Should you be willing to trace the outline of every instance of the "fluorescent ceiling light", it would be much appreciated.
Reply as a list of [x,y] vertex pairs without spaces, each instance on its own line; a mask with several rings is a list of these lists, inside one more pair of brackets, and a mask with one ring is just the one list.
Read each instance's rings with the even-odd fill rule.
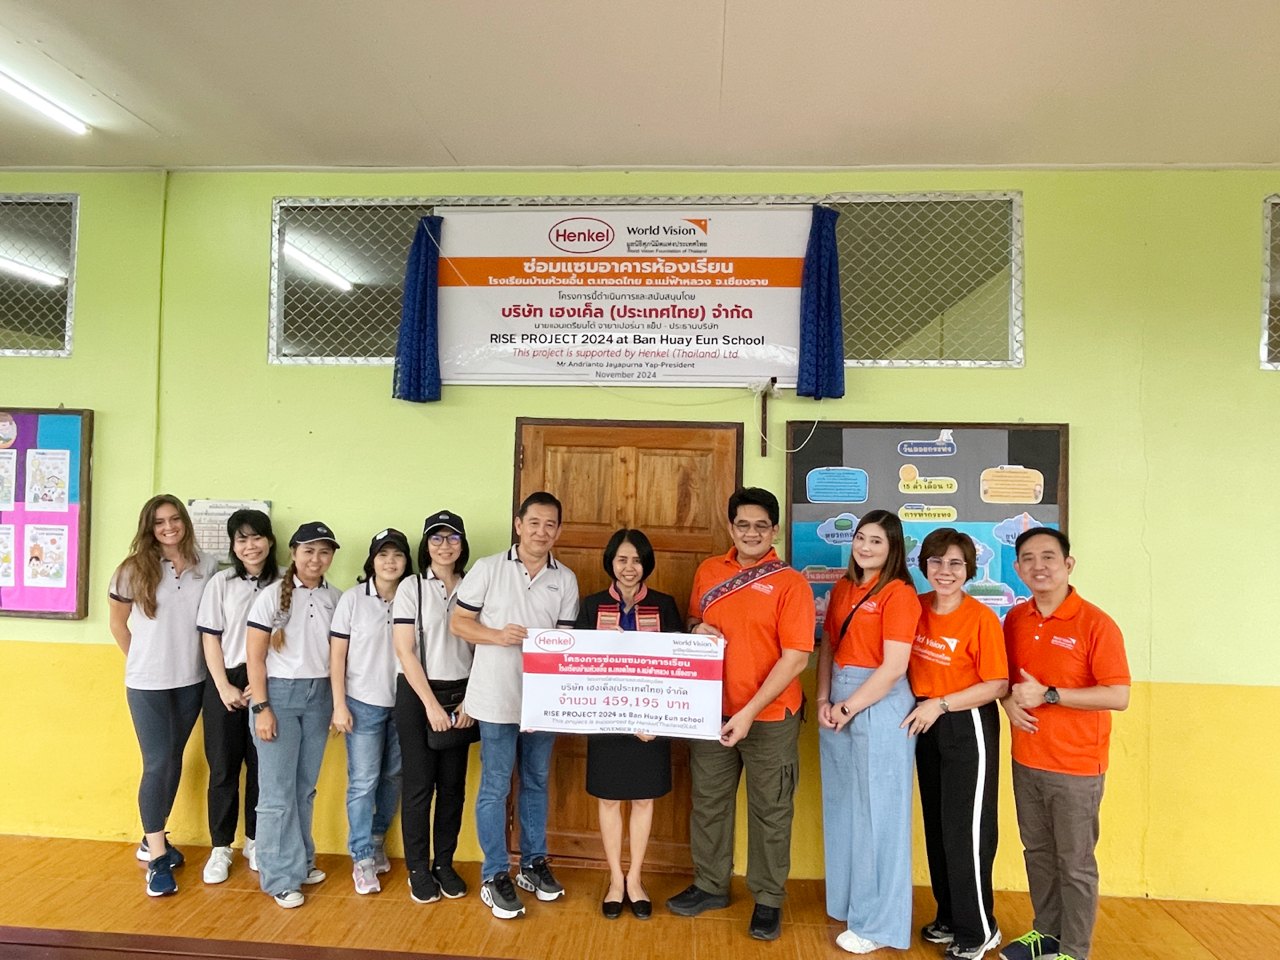
[[86,123],[46,97],[28,86],[3,70],[0,70],[0,89],[44,114],[74,133],[80,135],[88,133],[90,128]]
[[29,266],[21,262],[4,257],[0,257],[0,271],[7,273],[51,287],[63,285],[67,279]]
[[344,292],[352,291],[353,283],[325,265],[286,241],[283,245],[285,256],[301,267],[320,279]]

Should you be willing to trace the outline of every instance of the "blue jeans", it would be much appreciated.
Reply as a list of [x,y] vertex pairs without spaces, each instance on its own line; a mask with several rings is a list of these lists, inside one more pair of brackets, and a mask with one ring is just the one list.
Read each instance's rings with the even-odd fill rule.
[[332,696],[329,677],[311,679],[268,679],[268,696],[276,721],[276,737],[271,742],[260,740],[254,727],[254,740],[259,759],[259,788],[256,847],[261,889],[272,896],[298,889],[315,862],[315,847],[311,832],[316,786],[325,750],[332,713]]
[[506,830],[506,810],[512,775],[519,751],[520,786],[518,796],[520,862],[523,867],[546,855],[546,829],[550,764],[555,735],[551,733],[520,733],[518,724],[497,724],[480,721],[482,774],[476,803],[476,822],[478,838],[483,852],[482,880],[487,880],[510,869]]
[[401,775],[401,752],[392,708],[371,705],[347,696],[346,702],[353,719],[352,733],[346,734],[348,788],[346,802],[349,828],[348,847],[354,862],[372,857],[374,853],[373,837],[385,835],[399,803]]

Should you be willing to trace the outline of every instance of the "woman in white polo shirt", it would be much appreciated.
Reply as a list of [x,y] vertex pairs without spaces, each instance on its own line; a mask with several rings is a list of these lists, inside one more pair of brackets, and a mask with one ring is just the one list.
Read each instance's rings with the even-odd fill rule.
[[[449,622],[470,554],[462,518],[446,510],[427,518],[418,554],[420,575],[407,578],[400,585],[393,608],[395,649],[399,661],[395,713],[403,761],[403,796],[402,827],[412,900],[422,903],[465,896],[468,887],[452,866],[465,803],[466,776],[470,744],[478,740],[479,730],[463,705],[474,652],[473,647],[449,631]],[[430,820],[433,796],[435,800],[434,831]]]
[[275,554],[276,542],[269,517],[259,510],[236,510],[226,521],[234,565],[213,575],[202,597],[197,621],[209,674],[204,687],[204,749],[210,772],[207,799],[209,827],[213,848],[203,874],[205,883],[222,883],[228,878],[233,858],[232,847],[238,825],[240,776],[244,769],[244,854],[251,869],[257,869],[254,853],[258,791],[258,765],[249,722],[249,687],[246,662],[246,634],[249,609],[261,590],[280,577]]
[[259,760],[259,790],[257,835],[255,847],[261,890],[272,895],[280,906],[290,908],[303,904],[302,885],[323,882],[325,874],[315,867],[315,848],[311,830],[315,788],[324,754],[333,709],[329,669],[329,633],[333,612],[342,593],[323,579],[339,546],[331,530],[321,522],[304,523],[289,540],[292,562],[282,578],[260,592],[249,612],[246,647],[255,743]]
[[358,895],[381,891],[377,875],[390,870],[384,839],[400,799],[401,752],[393,716],[397,663],[392,637],[392,606],[399,583],[412,573],[409,544],[403,532],[388,527],[372,537],[362,580],[344,593],[338,603],[330,629],[330,673],[333,691],[333,727],[346,736],[348,785],[346,800],[349,830],[348,845],[353,862],[353,880]]
[[196,622],[201,595],[217,567],[216,560],[198,551],[190,519],[182,502],[172,495],[158,495],[145,503],[128,556],[115,571],[109,585],[109,629],[126,656],[125,680],[127,701],[142,754],[143,772],[137,797],[145,836],[137,852],[138,859],[148,862],[146,890],[150,896],[164,896],[178,891],[171,870],[185,861],[181,853],[166,842],[165,825],[179,786],[184,748],[200,711],[205,669]]

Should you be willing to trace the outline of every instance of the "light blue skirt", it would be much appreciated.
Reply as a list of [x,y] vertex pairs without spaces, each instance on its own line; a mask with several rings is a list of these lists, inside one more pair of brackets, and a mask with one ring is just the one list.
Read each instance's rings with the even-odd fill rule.
[[[856,715],[840,732],[819,728],[823,805],[827,913],[847,923],[848,929],[867,939],[902,950],[910,947],[912,924],[912,779],[915,739],[899,726],[916,704],[905,676],[876,704]],[[873,672],[870,668],[838,667],[833,670],[830,698],[833,705],[849,697]]]

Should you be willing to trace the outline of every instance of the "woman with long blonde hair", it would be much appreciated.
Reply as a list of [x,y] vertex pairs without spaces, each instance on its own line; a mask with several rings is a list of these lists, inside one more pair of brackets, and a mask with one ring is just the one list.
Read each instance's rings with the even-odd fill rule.
[[202,593],[217,568],[216,560],[199,552],[189,516],[181,500],[164,493],[145,503],[128,555],[113,574],[109,587],[109,630],[126,656],[125,680],[127,700],[142,754],[143,770],[138,796],[144,836],[136,857],[148,864],[146,891],[156,897],[178,892],[172,869],[183,864],[184,856],[166,841],[165,826],[179,786],[184,748],[200,712],[206,670],[196,620]]
[[332,618],[341,592],[324,579],[339,544],[330,529],[321,522],[304,523],[290,539],[291,562],[281,579],[262,590],[249,611],[246,638],[247,672],[251,695],[251,714],[258,761],[259,786],[255,851],[261,888],[282,907],[291,908],[303,904],[302,885],[322,882],[326,875],[315,866],[315,848],[311,829],[315,792],[333,711],[330,678],[329,635]]

